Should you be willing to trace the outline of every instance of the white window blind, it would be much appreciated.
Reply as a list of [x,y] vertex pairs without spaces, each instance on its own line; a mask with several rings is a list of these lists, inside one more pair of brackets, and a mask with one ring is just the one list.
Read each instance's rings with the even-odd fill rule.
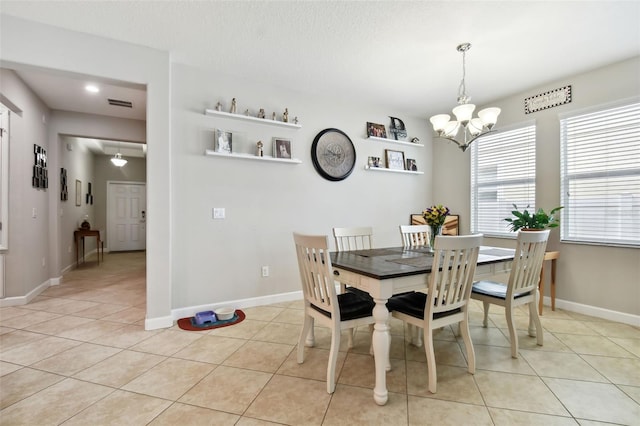
[[633,103],[561,119],[561,147],[562,205],[561,240],[574,241],[600,244],[640,246],[640,102]]
[[530,205],[532,210],[535,206],[535,172],[536,156],[535,151],[536,133],[535,124],[531,123],[517,128],[489,134],[478,138],[471,146],[471,233],[482,233],[489,236],[513,236],[508,227],[509,223],[503,220],[511,215],[514,203],[520,208]]

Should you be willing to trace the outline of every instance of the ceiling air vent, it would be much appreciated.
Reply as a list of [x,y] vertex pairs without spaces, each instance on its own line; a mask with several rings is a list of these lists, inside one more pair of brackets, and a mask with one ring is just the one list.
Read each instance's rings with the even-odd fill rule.
[[122,107],[131,108],[132,108],[132,102],[128,101],[119,100],[115,99],[108,99],[108,101],[109,105]]

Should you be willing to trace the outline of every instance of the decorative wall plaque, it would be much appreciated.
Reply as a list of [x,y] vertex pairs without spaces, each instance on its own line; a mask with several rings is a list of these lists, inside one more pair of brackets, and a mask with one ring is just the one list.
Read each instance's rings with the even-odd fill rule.
[[48,180],[47,161],[46,150],[42,147],[34,143],[34,162],[32,180],[32,186],[36,188],[41,188],[45,189],[48,188]]
[[572,87],[571,85],[527,98],[525,98],[524,103],[525,114],[527,114],[565,104],[570,103],[572,99]]

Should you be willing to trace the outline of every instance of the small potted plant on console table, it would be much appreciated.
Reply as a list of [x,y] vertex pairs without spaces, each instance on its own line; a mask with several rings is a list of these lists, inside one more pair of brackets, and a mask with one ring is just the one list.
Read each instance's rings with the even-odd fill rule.
[[504,218],[505,221],[509,222],[509,227],[511,231],[515,232],[519,230],[528,231],[535,231],[558,227],[559,223],[559,219],[556,213],[560,211],[564,206],[557,207],[546,213],[541,207],[536,211],[530,212],[527,210],[530,206],[529,205],[521,211],[518,208],[516,204],[513,204],[514,210],[511,212],[514,217]]

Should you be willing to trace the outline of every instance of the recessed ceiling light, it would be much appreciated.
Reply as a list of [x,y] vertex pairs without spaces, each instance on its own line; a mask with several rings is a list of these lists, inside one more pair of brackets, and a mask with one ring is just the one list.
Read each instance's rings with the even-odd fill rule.
[[85,86],[85,90],[92,93],[97,93],[101,90],[96,86],[90,84]]

